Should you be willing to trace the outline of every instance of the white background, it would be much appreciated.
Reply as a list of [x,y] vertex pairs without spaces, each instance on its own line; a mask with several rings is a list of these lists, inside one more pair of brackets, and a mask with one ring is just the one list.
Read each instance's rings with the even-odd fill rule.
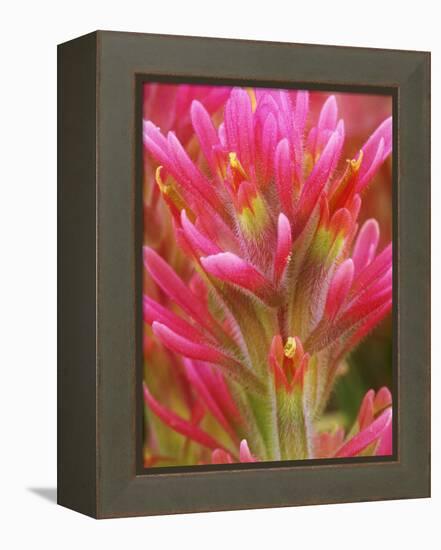
[[[151,1],[38,0],[26,2],[3,3],[1,11],[0,118],[0,240],[1,375],[0,380],[0,546],[5,549],[26,548],[101,548],[216,549],[305,548],[374,549],[416,547],[424,549],[440,548],[441,489],[440,456],[441,389],[439,319],[441,265],[439,253],[440,231],[440,111],[441,102],[439,24],[435,1],[398,2],[371,0],[364,2],[328,0],[301,1],[273,0],[262,2],[169,0]],[[97,29],[134,31],[423,50],[432,50],[433,144],[433,379],[433,499],[425,500],[339,505],[117,520],[95,521],[57,506],[52,502],[56,480],[56,44]]]

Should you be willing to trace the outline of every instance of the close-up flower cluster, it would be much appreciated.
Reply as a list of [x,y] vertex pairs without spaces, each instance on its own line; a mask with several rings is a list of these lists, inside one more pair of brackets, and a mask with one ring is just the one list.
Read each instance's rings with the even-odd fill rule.
[[392,455],[392,428],[391,361],[378,342],[390,346],[390,322],[392,301],[391,184],[392,121],[390,97],[317,92],[188,85],[145,84],[144,88],[143,131],[144,155],[144,293],[143,302],[144,336],[145,467]]

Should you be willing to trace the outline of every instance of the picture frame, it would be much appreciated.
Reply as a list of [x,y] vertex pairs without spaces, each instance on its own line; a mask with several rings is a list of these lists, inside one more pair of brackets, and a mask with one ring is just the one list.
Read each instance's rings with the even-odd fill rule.
[[[430,53],[424,52],[279,43],[98,31],[58,46],[58,386],[58,504],[96,518],[102,518],[425,497],[430,496]],[[142,157],[140,87],[144,81],[237,85],[391,94],[394,108],[393,203],[394,270],[393,303],[395,393],[398,414],[394,414],[394,452],[392,457],[286,462],[144,470],[142,463],[142,305],[142,190],[140,185]]]

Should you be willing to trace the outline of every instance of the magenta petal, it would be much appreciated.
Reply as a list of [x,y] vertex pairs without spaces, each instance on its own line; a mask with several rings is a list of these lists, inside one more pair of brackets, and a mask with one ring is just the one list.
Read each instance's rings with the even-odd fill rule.
[[357,455],[372,443],[379,439],[385,432],[392,422],[392,409],[388,408],[373,422],[367,427],[353,437],[339,449],[335,456],[336,457],[352,457]]
[[218,203],[211,184],[195,165],[173,132],[169,132],[168,137],[169,153],[178,170],[178,179],[180,184],[193,193],[196,191],[213,207],[217,209]]
[[287,217],[281,213],[278,218],[277,241],[276,251],[274,261],[274,278],[276,285],[280,281],[284,274],[289,261],[292,249],[292,237],[291,226]]
[[381,387],[378,391],[375,397],[374,404],[375,409],[377,410],[381,410],[392,404],[392,396],[390,390],[386,387]]
[[240,444],[240,450],[239,452],[240,462],[244,463],[251,462],[256,462],[256,460],[251,453],[249,449],[247,441],[243,439]]
[[203,339],[204,337],[201,332],[180,317],[158,303],[154,300],[144,295],[143,300],[143,317],[145,322],[151,325],[153,322],[157,321],[167,326],[183,337],[197,341]]
[[277,139],[277,124],[275,118],[271,112],[267,117],[263,125],[262,136],[261,154],[260,158],[263,181],[267,181],[272,173],[273,169],[274,157]]
[[145,246],[143,250],[144,258],[144,263],[148,271],[154,280],[163,291],[177,304],[187,313],[202,325],[209,329],[213,327],[213,322],[205,308],[193,295],[189,290],[186,284],[178,277],[174,271],[155,251],[150,248]]
[[390,272],[391,275],[392,261],[392,243],[391,243],[385,247],[382,252],[375,257],[368,266],[363,269],[355,278],[354,283],[354,292],[360,291],[366,288],[377,279]]
[[215,164],[213,161],[212,155],[213,147],[220,145],[220,142],[215,128],[207,111],[199,101],[193,100],[191,107],[191,113],[192,123],[194,128],[204,155],[212,169],[215,169]]
[[189,221],[185,210],[181,210],[181,221],[182,227],[184,231],[185,236],[191,245],[197,252],[207,255],[219,253],[221,249],[207,237],[205,236]]
[[152,329],[156,337],[169,349],[188,358],[207,362],[218,366],[224,370],[226,374],[240,383],[243,387],[251,389],[258,392],[262,392],[262,384],[255,374],[241,363],[208,344],[200,340],[196,341],[183,337],[162,323],[154,322],[152,325]]
[[229,151],[236,153],[249,178],[253,179],[254,173],[255,155],[254,133],[253,116],[251,102],[249,95],[245,90],[237,88],[232,91],[229,99],[226,104],[224,116],[225,130]]
[[291,216],[293,209],[293,171],[291,161],[289,143],[285,137],[279,143],[276,149],[275,156],[275,176],[276,184],[282,211]]
[[225,355],[216,349],[206,344],[202,343],[200,339],[196,341],[190,339],[182,336],[165,325],[156,321],[152,323],[152,328],[154,333],[167,348],[188,358],[201,360],[213,363],[221,363],[225,361]]
[[336,99],[334,95],[330,95],[322,107],[319,117],[318,126],[321,129],[325,129],[329,130],[334,131],[337,123],[338,111]]
[[194,424],[182,418],[172,411],[168,409],[158,402],[152,395],[145,384],[143,384],[144,398],[145,402],[154,414],[173,430],[212,450],[221,449],[227,453],[226,449],[221,444],[200,428]]
[[377,456],[388,456],[393,454],[393,424],[394,423],[390,422],[380,439],[378,447],[375,454]]
[[342,321],[344,325],[347,323],[357,325],[379,308],[389,303],[392,299],[392,286],[391,284],[380,289],[375,289],[375,292],[369,289],[359,295],[346,306],[344,312],[339,318],[339,322]]
[[342,263],[337,269],[331,281],[328,291],[325,309],[325,316],[329,319],[334,319],[335,317],[344,305],[352,284],[354,273],[354,265],[352,259],[349,258]]
[[365,222],[360,231],[357,238],[352,255],[355,269],[355,274],[357,274],[368,265],[372,262],[376,252],[380,235],[378,222],[374,219],[370,219]]
[[381,139],[374,157],[369,167],[365,164],[366,169],[362,176],[360,173],[356,187],[357,192],[362,191],[364,187],[368,185],[375,175],[383,162],[384,143],[384,139]]
[[362,147],[363,154],[363,158],[358,175],[357,192],[365,187],[372,179],[383,162],[390,154],[392,150],[392,130],[393,126],[392,117],[389,117],[379,126]]
[[236,437],[235,433],[218,404],[207,387],[203,379],[199,374],[192,361],[188,359],[184,359],[184,365],[189,380],[191,384],[201,398],[207,408],[229,434],[230,434],[234,440]]
[[201,377],[213,397],[219,405],[223,412],[235,422],[240,424],[242,421],[241,415],[233,399],[223,376],[215,366],[199,361],[193,361],[193,365],[198,372],[199,377]]
[[168,152],[168,143],[166,139],[162,134],[159,128],[149,121],[144,121],[143,126],[143,141],[145,146],[148,150],[158,162],[169,170],[175,173],[172,161]]
[[374,407],[375,391],[371,388],[365,395],[361,404],[358,416],[359,431],[361,431],[372,423],[374,416]]
[[206,272],[222,280],[239,286],[252,292],[268,289],[271,285],[264,275],[263,275],[255,268],[239,257],[234,254],[229,252],[225,252],[214,255],[201,258],[201,263]]
[[294,122],[298,132],[303,133],[307,117],[309,110],[309,91],[299,90],[296,94],[295,105],[294,118]]
[[299,206],[299,210],[303,218],[309,215],[332,172],[336,166],[342,150],[344,139],[344,128],[342,123],[339,123],[335,132],[332,133],[318,161],[315,165],[303,188]]

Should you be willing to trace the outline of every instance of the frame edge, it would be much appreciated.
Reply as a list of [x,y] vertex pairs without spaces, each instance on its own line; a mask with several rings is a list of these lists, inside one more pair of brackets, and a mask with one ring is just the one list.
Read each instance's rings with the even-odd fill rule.
[[92,33],[58,46],[57,108],[58,154],[57,184],[58,204],[58,305],[57,310],[58,324],[57,409],[58,417],[57,436],[57,502],[61,505],[92,517],[97,517],[96,398],[96,169],[96,74],[97,34]]

